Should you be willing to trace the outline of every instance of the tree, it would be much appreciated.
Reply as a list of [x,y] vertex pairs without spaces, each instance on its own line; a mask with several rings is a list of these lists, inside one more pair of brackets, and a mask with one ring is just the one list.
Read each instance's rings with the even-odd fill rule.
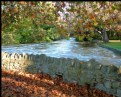
[[[120,1],[118,2],[111,2],[107,1],[105,2],[79,2],[81,3],[75,2],[67,2],[70,3],[70,6],[67,10],[73,17],[72,22],[76,22],[76,25],[73,24],[74,27],[77,32],[81,32],[80,34],[84,35],[84,32],[87,31],[94,32],[95,28],[100,28],[96,30],[98,31],[96,32],[99,32],[100,31],[103,38],[104,43],[109,41],[108,36],[106,31],[108,30],[112,30],[113,29],[118,30],[114,28],[117,27],[114,25],[117,25],[119,20],[117,18],[117,14],[121,11],[119,10],[120,8],[121,3]],[[79,36],[78,34],[77,36]]]
[[[10,40],[6,40],[6,37],[12,37],[9,39],[15,40],[10,42],[11,43],[24,43],[39,42],[49,40],[49,41],[54,40],[63,36],[66,31],[66,27],[64,27],[65,23],[64,22],[58,23],[60,22],[59,17],[58,9],[56,5],[56,2],[52,2],[50,1],[46,2],[44,1],[40,2],[32,1],[22,1],[18,2],[14,1],[2,1],[2,9],[1,13],[2,17],[2,40],[3,44],[4,42],[9,43]],[[45,27],[49,27],[49,29],[44,29],[43,26]],[[61,30],[63,26],[63,30],[61,31]],[[63,34],[62,32],[63,31]]]
[[[14,1],[2,1],[2,9],[1,13],[2,19],[2,39],[4,40],[6,36],[12,37],[9,39],[12,39],[19,42],[17,42],[18,44],[22,38],[22,42],[25,43],[30,41],[33,42],[39,42],[44,39],[50,40],[54,40],[60,37],[69,37],[69,33],[73,32],[75,33],[75,37],[80,39],[81,41],[85,38],[87,38],[91,41],[93,36],[95,35],[94,31],[102,33],[100,34],[104,42],[108,42],[109,39],[107,31],[113,30],[120,36],[121,31],[120,28],[120,20],[119,15],[121,7],[121,1],[113,2],[106,1],[104,2],[95,2],[97,1],[92,2],[88,2],[82,1],[78,2],[72,1],[65,2],[61,1],[57,2],[47,1],[49,2],[43,1],[37,1],[39,2],[33,1],[22,1],[18,2]],[[89,34],[87,35],[85,34],[88,30]],[[47,27],[49,27],[49,29],[43,29]],[[55,27],[53,29],[52,25],[53,26]],[[56,35],[59,37],[54,37],[56,36]]]

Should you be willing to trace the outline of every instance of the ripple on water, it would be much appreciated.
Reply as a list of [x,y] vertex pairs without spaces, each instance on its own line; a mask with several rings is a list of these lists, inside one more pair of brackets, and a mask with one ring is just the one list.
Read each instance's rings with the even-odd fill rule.
[[6,46],[2,46],[2,51],[5,51],[11,53],[15,52],[18,53],[23,53],[23,52],[25,53],[37,55],[35,54],[45,54],[52,57],[56,57],[61,58],[59,57],[72,58],[76,58],[80,60],[87,61],[93,58],[99,62],[107,65],[111,64],[115,64],[117,66],[121,65],[121,56],[117,55],[111,51],[107,49],[97,46],[97,45],[93,47],[82,47],[81,43],[77,42],[76,42],[74,38],[70,38],[70,40],[64,40],[66,39],[61,40],[48,43],[32,44],[26,44],[14,45]]

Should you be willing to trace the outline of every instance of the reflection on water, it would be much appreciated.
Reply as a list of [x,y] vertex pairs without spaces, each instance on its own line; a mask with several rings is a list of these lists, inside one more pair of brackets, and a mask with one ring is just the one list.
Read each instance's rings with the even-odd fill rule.
[[72,58],[76,58],[80,60],[84,60],[87,61],[92,58],[96,59],[99,62],[107,65],[110,64],[115,64],[117,66],[121,65],[121,56],[114,54],[113,52],[101,47],[97,46],[97,45],[94,47],[82,47],[81,43],[75,41],[74,38],[70,38],[70,40],[65,40],[65,39],[49,43],[32,44],[23,44],[7,46],[2,46],[2,51],[5,51],[11,53],[15,52],[18,53],[22,53],[35,54],[33,55],[40,54],[45,54],[52,57],[56,57],[60,58],[58,57]]

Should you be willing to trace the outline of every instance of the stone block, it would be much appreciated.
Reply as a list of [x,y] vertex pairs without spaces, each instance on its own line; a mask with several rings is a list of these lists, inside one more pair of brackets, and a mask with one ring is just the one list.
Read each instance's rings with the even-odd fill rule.
[[18,60],[22,60],[23,58],[23,54],[19,54],[18,57],[19,57]]
[[73,62],[70,63],[71,65],[73,63],[73,64],[75,68],[81,69],[82,67],[81,66],[83,65],[80,65],[80,61],[78,60],[77,62],[77,59],[74,63]]
[[17,54],[16,53],[12,53],[10,57],[11,59],[15,59],[15,57],[13,57]]
[[35,55],[31,54],[26,56],[26,60],[28,60],[32,61],[33,60],[33,56]]
[[21,68],[19,63],[14,63],[14,68],[17,69]]
[[118,89],[117,92],[117,96],[120,97],[121,97],[121,89]]
[[78,83],[80,84],[78,85],[85,85],[87,83],[85,79],[86,78],[81,77]]
[[18,59],[19,58],[19,54],[17,52],[14,56],[15,59]]
[[95,77],[97,78],[104,75],[103,74],[101,71],[102,70],[94,70],[96,71],[91,71],[94,72]]
[[107,89],[103,84],[99,83],[97,83],[95,87],[95,88],[106,91]]
[[9,70],[11,70],[15,69],[14,64],[15,63],[10,63],[9,68]]
[[110,89],[112,88],[108,89],[107,90],[106,89],[107,93],[111,94],[116,95],[117,93],[116,89]]
[[5,60],[8,54],[7,52],[2,52],[2,61],[4,58]]
[[120,84],[118,88],[120,88],[121,90],[121,81]]
[[104,84],[105,87],[107,88],[111,88],[111,82],[110,81],[106,81]]
[[121,66],[119,66],[118,73],[119,74],[121,75]]
[[111,73],[107,75],[107,79],[111,80],[112,81],[119,79],[118,78],[118,74],[114,72],[115,73]]
[[92,59],[90,60],[89,60],[87,65],[89,69],[96,70],[100,70],[102,66],[101,64],[96,61],[94,60],[96,59]]
[[84,64],[80,64],[81,68],[85,70],[88,70],[87,64],[89,63],[85,62]]
[[49,57],[48,56],[47,62],[49,63],[53,63],[53,58]]
[[103,74],[107,74],[108,72],[108,67],[110,67],[106,65],[102,65],[101,70],[101,71]]
[[102,78],[97,78],[96,81],[98,83],[103,83],[104,81],[104,79]]
[[112,88],[119,88],[121,83],[121,82],[115,81],[113,82],[112,83]]
[[[29,56],[28,59],[29,60],[31,60],[37,62],[38,62],[39,58],[38,59],[39,55],[32,55],[32,60]],[[37,57],[36,58],[36,56],[37,56]],[[30,58],[31,59],[29,59],[29,58]]]
[[6,60],[9,60],[11,58],[11,54],[8,53],[6,56]]
[[108,68],[108,73],[112,73],[116,72],[117,74],[118,68],[116,66],[112,65],[111,64]]

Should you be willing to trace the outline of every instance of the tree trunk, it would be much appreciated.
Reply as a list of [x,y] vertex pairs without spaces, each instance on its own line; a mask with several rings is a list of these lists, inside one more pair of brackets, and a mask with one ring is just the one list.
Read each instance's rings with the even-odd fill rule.
[[109,39],[105,28],[102,29],[103,42],[109,42]]
[[121,34],[120,33],[118,34],[119,38],[119,39],[121,43]]

